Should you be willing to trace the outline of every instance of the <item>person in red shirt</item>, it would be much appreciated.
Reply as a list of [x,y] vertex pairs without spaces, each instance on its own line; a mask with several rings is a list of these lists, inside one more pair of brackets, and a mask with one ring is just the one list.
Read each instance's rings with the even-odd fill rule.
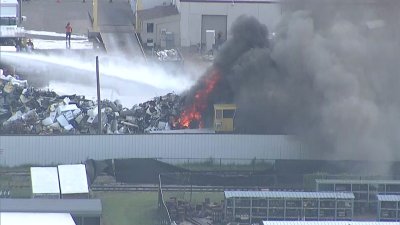
[[66,30],[66,44],[67,48],[70,48],[70,43],[72,30],[72,26],[71,26],[70,22],[68,22],[65,28]]

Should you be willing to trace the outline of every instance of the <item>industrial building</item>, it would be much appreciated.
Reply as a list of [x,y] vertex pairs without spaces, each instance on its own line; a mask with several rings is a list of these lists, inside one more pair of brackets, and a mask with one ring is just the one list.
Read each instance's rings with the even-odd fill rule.
[[177,0],[176,4],[181,16],[180,24],[181,40],[181,47],[187,47],[201,45],[203,50],[207,50],[206,47],[209,43],[207,43],[207,31],[212,31],[209,35],[215,36],[217,40],[219,34],[222,41],[229,39],[229,31],[233,23],[239,16],[244,15],[253,16],[261,22],[271,29],[275,27],[281,17],[282,10],[279,1],[269,0],[237,0],[233,1],[223,0]]
[[169,48],[173,42],[176,47],[191,48],[204,52],[211,50],[221,44],[229,38],[229,31],[234,21],[242,15],[252,16],[264,24],[271,30],[276,26],[282,15],[282,7],[277,0],[236,0],[232,1],[224,0],[176,0],[165,2],[159,5],[151,4],[152,8],[141,6],[142,2],[138,2],[136,9],[138,7],[136,27],[138,33],[140,33],[144,46],[151,46],[155,44],[162,47]]
[[248,224],[259,223],[264,220],[273,220],[277,221],[282,220],[286,221],[295,220],[352,220],[353,216],[353,207],[354,195],[350,193],[318,192],[287,192],[265,191],[225,191],[225,219],[228,221],[244,223]]
[[378,220],[381,221],[400,221],[400,195],[377,195],[378,205]]
[[[100,199],[0,199],[0,212],[5,213],[66,213],[71,215],[76,225],[100,225],[101,220],[102,206]],[[55,224],[60,224],[58,223],[52,223]]]
[[179,25],[180,17],[179,13],[177,9],[174,5],[167,5],[165,6],[158,6],[148,9],[138,11],[137,16],[137,23],[136,30],[140,33],[141,37],[144,47],[151,48],[158,48],[169,49],[174,48],[180,45],[180,36]]
[[355,198],[354,202],[354,206],[355,212],[363,212],[367,210],[376,211],[378,201],[376,196],[379,194],[400,194],[400,180],[348,180],[328,179],[326,180],[316,180],[316,190],[319,191],[346,192],[350,192],[354,193]]

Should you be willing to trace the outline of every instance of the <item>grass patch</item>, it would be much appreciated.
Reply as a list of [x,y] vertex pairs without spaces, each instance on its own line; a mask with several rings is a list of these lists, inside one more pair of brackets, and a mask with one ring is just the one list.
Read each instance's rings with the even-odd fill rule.
[[[103,212],[102,225],[151,225],[158,224],[158,192],[96,192],[92,194],[94,198],[98,198],[102,200]],[[200,193],[192,193],[191,199],[193,204],[201,203],[204,202],[205,198],[210,198],[211,202],[220,202],[224,197],[222,192],[218,193],[212,192]],[[166,201],[171,197],[176,197],[181,200],[182,199],[188,201],[190,200],[190,192],[166,192],[164,195]]]
[[21,187],[23,188],[13,188],[10,193],[12,199],[13,198],[31,198],[32,194],[32,192],[31,188],[25,187]]
[[157,208],[158,200],[158,196],[157,192],[98,192],[94,193],[94,198],[99,198],[102,200],[103,210],[103,225],[152,225],[158,223]]
[[8,174],[4,175],[0,175],[0,190],[3,191],[10,191],[10,197],[15,198],[30,198],[32,193],[31,183],[30,176],[24,176],[26,175],[21,176],[19,175],[15,176]]

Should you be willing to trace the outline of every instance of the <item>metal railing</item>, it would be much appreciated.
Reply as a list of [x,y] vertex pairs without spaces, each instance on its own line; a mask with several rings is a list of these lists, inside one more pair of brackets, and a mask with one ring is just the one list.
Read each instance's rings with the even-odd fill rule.
[[162,225],[176,225],[175,221],[172,220],[167,207],[165,203],[162,186],[161,175],[159,175],[159,182],[158,201],[158,208],[160,217],[159,218],[159,224]]
[[141,51],[146,63],[148,62],[147,57],[146,55],[143,47],[139,37],[136,31],[136,28],[134,28],[134,33],[139,46]]

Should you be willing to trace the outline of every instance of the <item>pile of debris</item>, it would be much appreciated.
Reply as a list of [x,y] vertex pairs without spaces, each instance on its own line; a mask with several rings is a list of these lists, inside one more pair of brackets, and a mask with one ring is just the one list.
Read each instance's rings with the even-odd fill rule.
[[224,207],[224,203],[223,199],[220,203],[211,202],[209,198],[205,198],[205,201],[199,204],[193,204],[190,202],[183,200],[179,200],[178,201],[176,197],[172,197],[165,202],[167,208],[172,220],[181,224],[187,222],[194,224],[220,224],[224,219],[223,213]]
[[182,61],[181,56],[178,50],[174,49],[171,49],[167,50],[160,50],[156,52],[156,54],[158,58],[159,61]]
[[[5,76],[0,74],[0,133],[5,134],[98,134],[98,107],[97,102],[87,99],[83,96],[74,95],[60,96],[52,91],[44,91],[29,87],[27,80],[21,80],[16,76]],[[105,100],[101,101],[101,124],[103,134],[135,134],[161,130],[175,129],[175,122],[180,115],[183,107],[183,99],[174,93],[170,93],[164,96],[157,97],[152,100],[136,105],[129,109],[122,106],[118,100],[114,101]]]

